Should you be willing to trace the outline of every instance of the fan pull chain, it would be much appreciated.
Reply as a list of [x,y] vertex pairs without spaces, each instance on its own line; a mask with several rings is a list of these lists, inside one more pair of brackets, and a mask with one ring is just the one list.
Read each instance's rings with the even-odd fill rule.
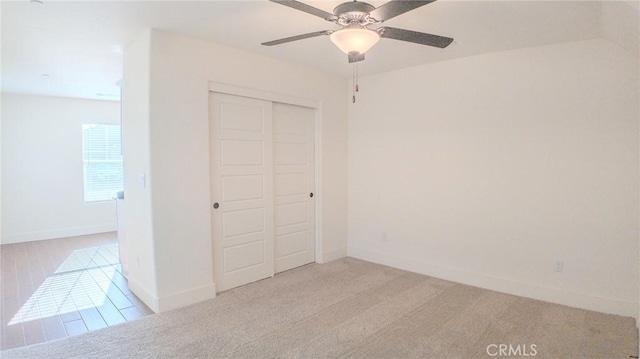
[[353,68],[352,77],[353,85],[352,98],[352,102],[355,103],[356,101],[356,95],[355,97],[356,87],[356,66],[358,66],[354,64]]
[[360,87],[358,85],[358,64],[356,64],[356,92],[360,91]]
[[356,92],[359,92],[358,77],[358,65],[356,64],[354,64],[353,71],[353,85],[354,85],[353,89],[352,98],[352,102],[355,103],[356,101]]

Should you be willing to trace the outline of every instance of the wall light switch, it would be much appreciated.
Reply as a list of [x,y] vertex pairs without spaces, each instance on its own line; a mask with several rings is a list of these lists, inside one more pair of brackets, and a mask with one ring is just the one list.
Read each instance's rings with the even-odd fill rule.
[[144,173],[139,173],[138,176],[138,182],[140,186],[140,187],[145,188],[146,186],[146,177]]

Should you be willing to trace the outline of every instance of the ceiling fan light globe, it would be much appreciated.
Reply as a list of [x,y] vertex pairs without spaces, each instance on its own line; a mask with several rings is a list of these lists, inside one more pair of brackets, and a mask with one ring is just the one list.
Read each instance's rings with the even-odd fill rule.
[[331,41],[343,52],[348,55],[351,52],[357,52],[363,54],[375,45],[379,41],[380,36],[376,31],[363,28],[346,28],[333,32],[330,36]]

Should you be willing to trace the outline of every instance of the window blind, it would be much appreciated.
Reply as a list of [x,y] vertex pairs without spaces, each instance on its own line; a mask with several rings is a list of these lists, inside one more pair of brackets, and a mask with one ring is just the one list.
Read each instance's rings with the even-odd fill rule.
[[83,156],[84,196],[85,202],[89,202],[110,200],[115,197],[117,192],[123,190],[123,162],[121,148],[121,130],[119,125],[102,125],[86,124],[82,126]]

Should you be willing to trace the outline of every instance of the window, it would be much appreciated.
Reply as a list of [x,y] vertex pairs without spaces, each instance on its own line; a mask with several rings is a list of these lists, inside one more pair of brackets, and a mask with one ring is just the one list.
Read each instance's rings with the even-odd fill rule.
[[121,131],[119,125],[83,125],[82,129],[83,143],[83,165],[84,187],[84,198],[85,202],[89,202],[110,200],[115,197],[117,192],[123,190],[123,162],[121,150]]

